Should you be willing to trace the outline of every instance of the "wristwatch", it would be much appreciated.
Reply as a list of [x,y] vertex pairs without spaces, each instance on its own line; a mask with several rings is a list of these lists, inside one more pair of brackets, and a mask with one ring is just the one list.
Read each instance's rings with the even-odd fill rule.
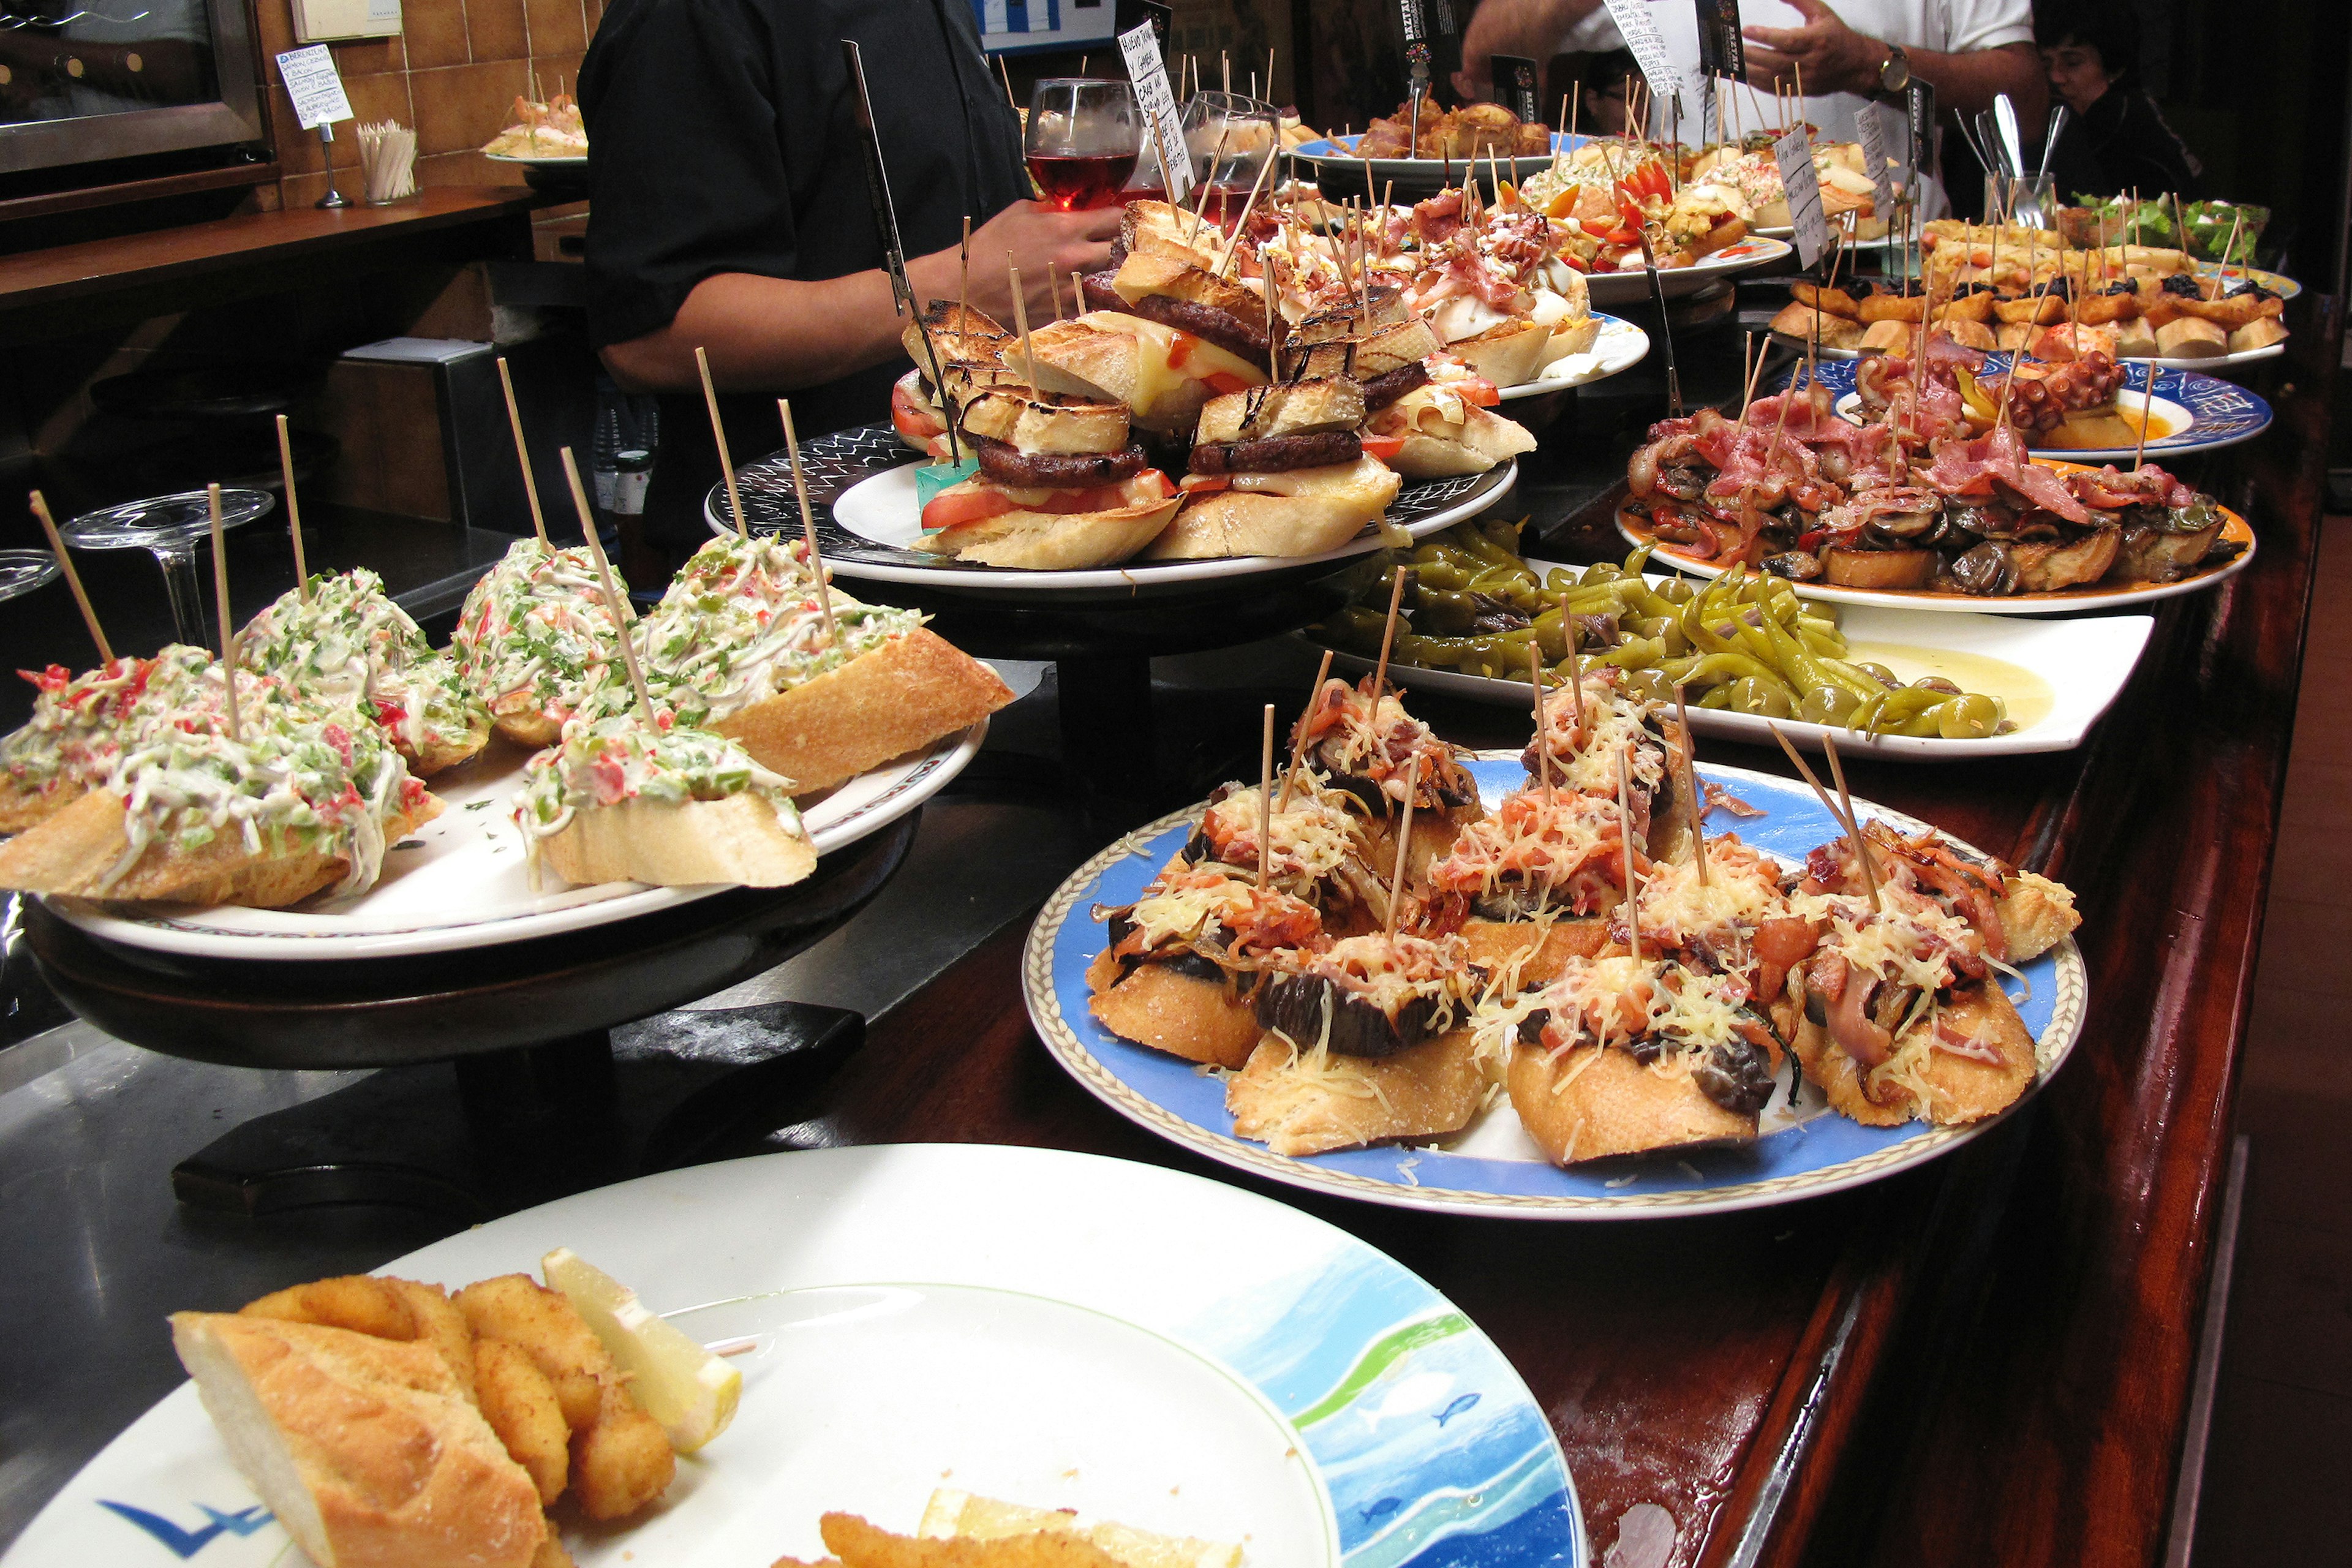
[[1878,69],[1879,81],[1884,91],[1890,95],[1899,95],[1906,90],[1912,78],[1906,52],[1900,45],[1888,44],[1887,54]]

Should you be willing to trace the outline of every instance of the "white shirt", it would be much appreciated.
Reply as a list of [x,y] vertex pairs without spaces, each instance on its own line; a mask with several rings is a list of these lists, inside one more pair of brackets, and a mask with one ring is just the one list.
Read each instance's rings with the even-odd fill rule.
[[[1855,32],[1882,42],[1937,53],[1968,53],[2034,40],[2031,0],[1826,0],[1832,9]],[[1699,58],[1695,6],[1687,0],[1646,0],[1670,59],[1696,81]],[[1824,141],[1857,141],[1857,111],[1868,100],[1851,93],[1807,96],[1802,112]],[[1562,52],[1601,52],[1624,47],[1605,4],[1571,29],[1557,47]],[[1803,16],[1782,0],[1742,0],[1742,26],[1795,30],[1804,25]],[[1738,103],[1727,111],[1728,122],[1745,131],[1769,125],[1774,119],[1769,91],[1755,93],[1743,86],[1734,89]],[[1697,112],[1695,92],[1685,97],[1684,140],[1696,144],[1700,137],[1693,122]],[[1662,117],[1652,132],[1665,133]],[[1667,89],[1652,84],[1662,98]]]

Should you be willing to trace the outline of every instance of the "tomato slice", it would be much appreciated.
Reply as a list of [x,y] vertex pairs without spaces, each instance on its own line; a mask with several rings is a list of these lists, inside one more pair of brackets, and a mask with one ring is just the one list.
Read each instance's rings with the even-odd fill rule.
[[1220,394],[1230,394],[1246,391],[1255,384],[1234,373],[1218,371],[1211,373],[1202,378],[1206,384]]
[[891,417],[894,427],[901,436],[919,445],[945,434],[945,428],[940,420],[916,404],[903,385],[894,385],[890,402]]
[[1181,367],[1190,357],[1199,340],[1191,333],[1179,330],[1173,331],[1167,362],[1171,369]]
[[1401,453],[1407,437],[1402,434],[1391,436],[1363,435],[1359,438],[1364,453],[1385,463],[1394,458]]
[[1216,493],[1229,489],[1232,482],[1231,476],[1188,474],[1181,484],[1181,489],[1186,496],[1200,496]]
[[997,489],[985,487],[969,490],[954,489],[940,492],[921,512],[921,525],[926,531],[940,531],[977,522],[1015,510],[1013,500]]

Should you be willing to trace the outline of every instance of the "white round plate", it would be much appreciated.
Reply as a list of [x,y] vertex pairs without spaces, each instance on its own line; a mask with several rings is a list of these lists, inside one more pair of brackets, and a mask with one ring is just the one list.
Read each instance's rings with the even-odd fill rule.
[[[1150,1166],[1035,1148],[911,1145],[815,1150],[687,1168],[562,1200],[478,1226],[387,1265],[384,1273],[450,1286],[538,1267],[545,1252],[564,1246],[637,1288],[647,1304],[706,1342],[750,1337],[737,1419],[679,1469],[662,1505],[630,1523],[567,1532],[581,1568],[747,1568],[786,1556],[820,1559],[819,1515],[838,1509],[910,1535],[933,1489],[948,1488],[1163,1533],[1244,1543],[1248,1568],[1436,1568],[1505,1563],[1582,1568],[1588,1558],[1576,1493],[1549,1421],[1500,1352],[1454,1305],[1398,1263],[1326,1223],[1229,1185]],[[6,1568],[172,1568],[201,1546],[201,1568],[278,1568],[301,1557],[232,1467],[190,1384],[184,1384],[123,1432],[48,1503],[5,1557]]]
[[485,152],[482,155],[490,162],[521,166],[557,169],[584,169],[589,162],[588,154],[526,156]]
[[[1799,585],[1805,597],[1836,604],[1998,616],[2060,616],[2141,605],[2213,588],[2248,566],[2258,547],[2252,531],[2240,514],[2222,508],[2225,517],[2222,537],[2244,545],[2235,559],[2174,582],[1994,597],[1924,590],[1870,590],[1808,584]],[[1619,535],[1633,545],[1654,545],[1651,562],[1692,575],[1713,579],[1725,569],[1690,559],[1630,524],[1622,510],[1616,518]]]
[[[572,931],[677,907],[729,889],[731,884],[654,888],[631,881],[569,888],[550,873],[547,891],[533,891],[525,869],[523,838],[511,816],[511,798],[522,783],[529,750],[495,739],[481,755],[429,781],[446,805],[442,815],[387,849],[380,879],[371,889],[349,900],[314,900],[291,910],[262,910],[221,906],[131,917],[89,900],[58,898],[46,900],[67,921],[92,936],[154,951],[209,958],[320,961],[385,958],[445,952]],[[977,752],[987,731],[986,721],[842,784],[803,812],[804,826],[820,855],[843,848],[916,809],[960,773]]]
[[[1659,276],[1664,293],[1671,299],[1694,293],[1717,279],[1776,261],[1791,254],[1791,247],[1785,240],[1752,234],[1739,241],[1706,256],[1687,268],[1661,268]],[[1652,298],[1646,270],[1588,274],[1586,279],[1590,298],[1595,306],[1637,304]]]
[[1618,374],[1644,360],[1651,343],[1643,330],[1615,316],[1595,312],[1601,327],[1591,352],[1568,355],[1548,364],[1534,381],[1500,389],[1500,398],[1507,402],[1593,384]]
[[[2285,347],[2284,342],[2258,349],[2201,358],[2124,356],[2123,363],[2152,365],[2157,368],[2212,373],[2236,368],[2283,356]],[[1865,356],[1864,351],[1823,346],[1815,351],[1820,361],[1856,361]],[[1811,348],[1806,339],[1775,331],[1769,336],[1780,343],[1802,353]]]
[[[1138,829],[1082,865],[1043,908],[1024,951],[1024,978],[1032,1019],[1051,1054],[1090,1092],[1140,1127],[1243,1171],[1320,1193],[1434,1212],[1559,1220],[1643,1218],[1727,1211],[1789,1203],[1880,1179],[1941,1155],[1989,1130],[2000,1118],[1962,1127],[1868,1128],[1829,1110],[1819,1091],[1807,1084],[1790,1105],[1785,1086],[1775,1093],[1757,1141],[1730,1147],[1665,1151],[1568,1170],[1551,1164],[1528,1137],[1507,1099],[1497,1100],[1461,1133],[1433,1143],[1381,1146],[1294,1159],[1234,1135],[1222,1076],[1108,1034],[1089,1014],[1086,970],[1105,942],[1090,909],[1129,904],[1190,836],[1204,807],[1195,805]],[[1741,838],[1792,863],[1843,830],[1804,785],[1772,775],[1709,764],[1701,774],[1767,813],[1729,825]],[[2055,1073],[2079,1037],[2087,1004],[2087,972],[2072,939],[2023,967],[2032,995],[2011,995],[2037,1044],[2041,1082]],[[1489,809],[1528,780],[1517,753],[1483,753],[1469,764]],[[1915,833],[1927,825],[1856,799],[1855,810]]]
[[[2068,750],[2081,743],[2131,676],[2153,627],[2151,616],[2127,616],[2021,620],[1990,615],[1958,616],[1874,606],[1843,606],[1838,619],[1854,658],[1885,664],[1906,682],[1929,675],[1945,675],[1969,690],[1983,690],[2009,700],[2013,718],[2038,709],[2012,732],[1979,740],[1859,734],[1843,728],[1690,705],[1691,727],[1701,736],[1769,747],[1775,727],[1809,751],[1822,751],[1824,739],[1833,737],[1842,752],[1902,762],[1934,763]],[[1392,681],[1402,687],[1528,711],[1531,700],[1526,678],[1491,677],[1391,660]],[[1373,659],[1335,648],[1334,668],[1359,674],[1373,668]],[[1526,563],[1541,577],[1571,566],[1529,558]],[[1981,659],[2007,667],[1999,681],[1986,679]],[[1319,648],[1310,631],[1299,635]]]
[[[1465,167],[1480,176],[1486,175],[1490,162],[1483,155],[1472,161],[1429,158],[1378,158],[1368,160],[1372,179],[1433,186],[1456,179]],[[1352,149],[1361,141],[1361,132],[1307,142],[1288,153],[1293,159],[1316,165],[1319,173],[1327,163],[1341,174],[1351,175],[1363,169],[1368,161],[1357,157]],[[1495,159],[1496,165],[1510,167],[1512,180],[1523,180],[1550,167],[1558,157],[1591,139],[1554,131],[1551,134],[1552,154]]]
[[[2137,409],[2147,404],[2147,386],[2152,382],[2155,390],[2154,409],[2172,432],[2146,445],[2147,454],[2162,457],[2213,450],[2251,440],[2270,426],[2273,412],[2266,400],[2252,391],[2219,378],[2196,373],[2149,367],[2139,372],[2140,389],[2126,385],[2116,394],[2119,405]],[[1854,388],[1858,371],[1850,361],[1817,365],[1814,377],[1836,397],[1834,411],[1854,424],[1864,423],[1861,402]],[[2114,448],[2030,447],[2033,458],[2093,464],[2134,462],[2139,448],[2124,447]],[[1996,374],[2007,369],[2007,357],[1996,354],[1989,358],[1986,370]]]
[[[921,533],[915,458],[895,430],[884,425],[838,432],[803,444],[803,464],[824,561],[838,577],[906,584],[985,597],[1148,593],[1157,587],[1280,573],[1340,561],[1385,547],[1378,531],[1369,531],[1337,550],[1303,557],[1246,557],[1162,562],[1132,561],[1115,567],[1072,571],[1026,571],[947,561],[909,548]],[[1417,539],[1483,511],[1504,499],[1517,480],[1514,459],[1481,475],[1406,483],[1387,515]],[[739,470],[738,485],[749,523],[757,531],[798,531],[801,525],[787,458],[777,453]],[[716,487],[706,503],[706,523],[716,535],[731,531],[723,487]]]

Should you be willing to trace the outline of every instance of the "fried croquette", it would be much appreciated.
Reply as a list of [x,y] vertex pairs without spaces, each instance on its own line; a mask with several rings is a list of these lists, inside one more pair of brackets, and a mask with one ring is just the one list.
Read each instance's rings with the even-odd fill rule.
[[895,1536],[854,1514],[835,1512],[822,1516],[821,1531],[826,1547],[836,1554],[843,1568],[1121,1568],[1118,1559],[1081,1537],[1057,1531],[1043,1531],[992,1540],[962,1538],[938,1540]]
[[568,1481],[570,1431],[552,1385],[523,1349],[501,1340],[482,1337],[473,1342],[476,1398],[483,1415],[511,1456],[531,1476],[543,1504],[551,1504],[562,1492]]
[[529,1568],[576,1568],[574,1562],[560,1538],[553,1521],[550,1521],[547,1533]]
[[471,1331],[440,1288],[413,1281],[361,1275],[332,1278],[289,1288],[242,1307],[242,1315],[345,1329],[385,1341],[424,1342],[442,1358],[469,1401],[474,1397],[474,1360],[471,1351]]
[[457,1294],[456,1303],[477,1335],[504,1341],[524,1351],[552,1385],[570,1431],[580,1434],[598,1418],[602,1384],[618,1379],[618,1371],[604,1346],[568,1300],[524,1274],[511,1274],[467,1285]]
[[643,1409],[618,1377],[601,1384],[599,1408],[593,1422],[572,1439],[571,1485],[585,1514],[601,1521],[626,1517],[662,1496],[675,1476],[676,1455],[664,1427]]

